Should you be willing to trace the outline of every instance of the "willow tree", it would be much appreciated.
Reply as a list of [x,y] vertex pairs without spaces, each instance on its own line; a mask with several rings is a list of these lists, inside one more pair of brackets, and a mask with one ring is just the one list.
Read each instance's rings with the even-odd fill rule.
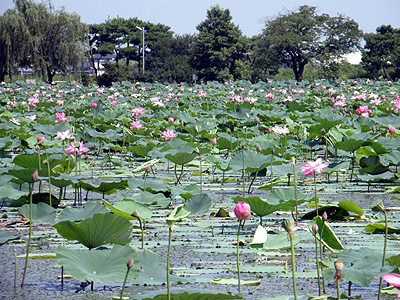
[[4,81],[6,74],[12,81],[12,69],[20,63],[22,64],[27,50],[27,44],[26,42],[29,36],[23,18],[12,9],[5,12],[0,18],[0,81]]
[[360,49],[360,45],[362,37],[362,31],[358,28],[358,23],[348,17],[341,15],[333,17],[326,14],[317,14],[317,8],[313,6],[303,5],[296,11],[278,15],[277,17],[266,21],[265,28],[261,37],[267,46],[266,51],[272,51],[277,54],[277,58],[280,62],[285,63],[293,69],[296,80],[301,82],[305,65],[313,60],[323,63],[325,62],[334,61],[344,55]]
[[[80,16],[76,14],[72,14],[68,13],[63,9],[55,11],[50,2],[37,3],[31,0],[16,0],[14,9],[9,13],[14,18],[21,20],[20,27],[24,30],[21,30],[24,37],[24,52],[20,54],[17,60],[19,65],[28,65],[32,67],[45,79],[51,83],[56,73],[67,73],[77,68],[83,58],[88,31],[87,26],[80,21]],[[21,40],[22,35],[16,35],[11,38],[17,40]],[[7,20],[11,19],[10,15]]]

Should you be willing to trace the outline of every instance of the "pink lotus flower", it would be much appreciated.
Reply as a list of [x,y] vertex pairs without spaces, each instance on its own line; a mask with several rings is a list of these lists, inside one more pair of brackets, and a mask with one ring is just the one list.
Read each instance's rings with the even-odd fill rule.
[[283,128],[277,127],[279,126],[274,126],[272,129],[272,131],[276,134],[286,134],[290,133],[290,131],[287,127],[286,129],[286,124]]
[[178,136],[174,132],[174,130],[170,129],[169,129],[166,131],[162,132],[162,137],[160,138],[167,140],[165,141],[170,140],[173,138]]
[[131,110],[130,112],[131,112],[133,117],[135,117],[139,115],[145,115],[144,110],[146,109],[144,108],[140,107],[142,108],[136,108]]
[[97,103],[93,102],[91,105],[92,108],[95,109],[97,108]]
[[68,155],[72,155],[75,153],[80,154],[80,155],[86,152],[89,152],[90,150],[89,148],[85,147],[83,142],[82,141],[80,142],[71,142],[70,145],[64,150],[68,152]]
[[[391,273],[387,274],[382,276],[382,277],[388,284],[393,286],[397,289],[400,290],[400,275]],[[399,298],[400,298],[400,293],[396,296]]]
[[130,124],[133,125],[129,128],[133,130],[140,129],[144,126],[144,125],[139,122],[141,121],[134,121]]
[[73,136],[70,132],[70,129],[68,129],[64,132],[57,132],[55,139],[63,141],[67,139],[68,139],[68,140],[73,138]]
[[394,127],[390,127],[389,129],[389,133],[392,135],[396,133],[396,129]]
[[112,101],[111,102],[111,106],[115,106],[117,103],[118,102],[114,100]]
[[238,220],[247,220],[250,218],[251,214],[251,209],[249,204],[245,202],[238,202],[235,207],[234,212]]
[[37,139],[37,143],[39,143],[45,140],[46,139],[42,136],[38,136]]
[[170,124],[174,123],[174,118],[170,117],[168,119],[168,123]]
[[66,118],[66,114],[64,113],[56,113],[56,116],[57,120],[55,121],[56,123],[61,122],[69,121],[69,118]]
[[322,158],[318,158],[315,162],[307,161],[305,166],[304,166],[300,168],[303,172],[304,175],[313,175],[315,171],[317,173],[322,173],[322,169],[330,165],[328,164],[330,163],[322,163]]

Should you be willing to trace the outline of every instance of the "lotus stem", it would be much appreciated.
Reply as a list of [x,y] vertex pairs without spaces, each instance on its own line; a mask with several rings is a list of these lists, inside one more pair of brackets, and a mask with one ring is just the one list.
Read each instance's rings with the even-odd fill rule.
[[[323,218],[323,222],[321,230],[320,238],[319,242],[320,246],[320,261],[324,260],[323,259],[323,249],[322,240],[325,224],[326,221]],[[326,293],[325,279],[323,277],[322,279],[323,293]],[[320,266],[321,270],[321,274],[323,271],[323,266],[321,262]]]
[[14,249],[15,261],[14,276],[14,289],[16,289],[17,283],[17,251],[18,250]]
[[52,202],[51,185],[51,181],[50,164],[49,162],[47,149],[48,148],[44,147],[45,151],[46,158],[47,164],[48,177],[49,187],[49,205],[52,206]]
[[337,300],[340,300],[341,298],[340,292],[340,288],[339,279],[337,282]]
[[[123,295],[127,280],[129,273],[130,270],[132,266],[127,265],[129,266],[127,266],[127,271],[125,277],[122,289],[121,290],[120,300],[124,299],[123,298]],[[128,261],[128,265],[129,263],[131,261]]]
[[253,178],[253,179],[250,184],[248,190],[248,194],[250,194],[252,185],[253,185],[257,177],[258,172],[257,170]]
[[318,205],[317,190],[316,180],[316,176],[315,172],[313,173],[314,179],[314,186],[315,196],[316,212],[316,216],[318,216]]
[[318,252],[318,243],[317,236],[318,235],[314,234],[315,240],[316,259],[316,266],[317,270],[318,284],[319,296],[321,296],[322,295],[321,290],[321,279],[319,267],[320,263],[319,265]]
[[243,189],[243,197],[244,199],[246,194],[245,183],[245,160],[244,153],[245,155],[244,150],[244,146],[243,144],[242,153],[242,163],[243,161],[242,173]]
[[33,183],[29,183],[29,190],[30,194],[29,199],[30,199],[30,203],[29,228],[29,233],[28,242],[27,246],[25,263],[22,281],[21,286],[23,289],[25,280],[27,268],[29,256],[30,247],[32,234],[32,201],[33,187]]
[[141,231],[142,238],[142,242],[141,249],[144,249],[144,230],[142,221],[140,217],[138,217],[138,219]]
[[273,189],[273,171],[272,167],[273,163],[273,154],[274,150],[271,154],[271,160],[270,164],[271,172],[270,185],[271,193]]
[[295,259],[294,243],[293,242],[294,236],[293,231],[291,232],[289,232],[289,236],[291,245],[291,252],[292,266],[292,270],[293,286],[294,296],[295,300],[297,300],[298,299],[297,294],[296,277]]
[[295,225],[298,226],[298,206],[297,189],[297,181],[296,172],[295,163],[295,159],[293,156],[292,159],[293,171],[294,181],[295,199]]
[[[382,210],[383,213],[385,218],[385,234],[384,245],[382,263],[382,267],[386,266],[385,265],[386,252],[387,246],[388,228],[388,223],[386,210]],[[381,293],[382,289],[382,277],[380,277],[379,288],[378,294],[378,298],[376,299],[380,300]]]
[[240,237],[240,228],[242,224],[242,220],[239,220],[238,230],[237,237],[237,264],[238,282],[238,290],[240,294],[241,292],[241,286],[240,269],[239,251]]
[[170,255],[171,251],[172,235],[172,226],[169,226],[169,240],[168,245],[167,262],[167,290],[168,300],[171,300],[170,287]]

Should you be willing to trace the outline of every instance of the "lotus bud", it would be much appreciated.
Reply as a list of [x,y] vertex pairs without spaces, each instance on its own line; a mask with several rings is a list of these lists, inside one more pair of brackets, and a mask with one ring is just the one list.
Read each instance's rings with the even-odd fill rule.
[[127,268],[130,269],[132,268],[134,263],[133,258],[134,257],[130,257],[127,263]]
[[271,133],[272,132],[272,128],[270,128],[272,127],[268,128],[268,133]]
[[251,214],[251,209],[249,204],[245,202],[238,202],[235,207],[234,212],[238,220],[247,220],[250,218]]
[[392,126],[391,128],[390,126],[389,133],[393,135],[394,134],[396,133],[396,129]]
[[217,143],[217,142],[216,138],[213,138],[211,142],[214,147]]
[[291,162],[292,166],[295,166],[296,162],[296,158],[295,157],[291,157]]
[[322,215],[322,218],[324,222],[326,222],[328,218],[327,213],[325,210]]
[[36,145],[35,149],[37,150],[35,151],[39,151],[40,149],[39,145]]
[[32,180],[33,182],[37,182],[38,180],[38,172],[39,171],[35,170],[32,175]]
[[37,139],[37,143],[39,143],[45,140],[46,139],[42,136],[38,136]]
[[94,101],[91,105],[92,108],[95,109],[97,108],[97,103],[94,103]]
[[168,119],[168,123],[170,124],[174,123],[174,118],[170,117]]
[[336,271],[335,280],[334,284],[336,284],[339,279],[340,281],[341,276],[341,272],[343,268],[344,265],[343,262],[336,261],[335,263],[334,261],[334,266]]
[[289,220],[285,220],[282,224],[283,228],[290,234],[292,231],[293,233],[294,225],[294,221],[291,219],[287,219]]
[[151,171],[151,166],[147,166],[146,171],[148,173],[152,172]]
[[376,127],[374,125],[372,128],[373,133],[377,132],[376,131]]
[[259,144],[257,147],[257,152],[261,152],[261,148]]
[[259,121],[258,117],[256,116],[254,121],[256,122],[254,123],[258,123]]
[[272,150],[272,154],[276,153],[275,152],[275,148],[273,146]]
[[314,234],[314,235],[318,233],[318,226],[315,222],[312,227],[312,231]]

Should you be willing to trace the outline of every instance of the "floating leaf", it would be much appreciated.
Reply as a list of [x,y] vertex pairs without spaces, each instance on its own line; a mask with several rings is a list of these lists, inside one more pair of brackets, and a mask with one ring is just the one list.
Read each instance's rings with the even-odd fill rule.
[[195,195],[191,198],[184,204],[184,208],[189,211],[190,211],[190,215],[198,215],[206,213],[210,208],[212,204],[211,198],[206,194],[199,194]]
[[[385,224],[379,223],[376,223],[372,224],[368,224],[366,227],[366,232],[378,234],[376,233],[385,233],[385,228],[386,228]],[[400,233],[400,229],[388,226],[388,234],[398,234]]]
[[112,205],[108,202],[105,200],[102,201],[109,210],[116,215],[121,216],[129,220],[136,220],[139,216],[141,220],[142,219],[150,219],[152,215],[152,210],[147,206],[136,202],[132,200],[127,200],[115,203],[116,204]]
[[92,281],[102,283],[123,283],[127,269],[127,263],[131,256],[134,262],[133,266],[130,270],[128,280],[133,280],[139,276],[140,268],[139,259],[133,248],[127,245],[126,246],[114,245],[111,250],[97,249],[91,251],[85,250],[68,249],[68,248],[60,246],[57,248],[56,255],[58,264],[64,267],[66,272],[78,280],[83,282],[88,281]]
[[[56,214],[55,209],[51,207],[48,204],[41,202],[37,204],[32,204],[32,221],[46,222],[50,222],[55,220]],[[26,204],[19,208],[19,213],[28,219],[30,219],[30,204]]]
[[97,202],[89,202],[80,207],[74,208],[68,207],[64,208],[60,215],[59,216],[58,220],[59,222],[64,221],[79,221],[85,219],[92,218],[94,214],[101,213],[99,214],[107,213],[107,209],[101,203]]
[[105,214],[94,214],[92,218],[85,219],[79,223],[75,223],[70,221],[63,221],[54,225],[60,235],[69,240],[77,240],[90,249],[95,248],[110,243],[125,245],[131,241],[132,225],[130,222],[123,217],[107,213]]
[[[182,290],[184,289],[171,288],[171,299],[176,300],[214,300],[237,299],[244,299],[240,296],[236,295],[231,295],[218,293],[211,291],[199,290],[199,291],[188,289]],[[142,295],[135,295],[130,297],[129,300],[168,300],[168,295],[165,294],[165,291],[150,291],[140,294]]]
[[[283,233],[278,233],[280,234],[267,234],[267,239],[265,240],[267,241],[262,244],[250,244],[250,248],[261,248],[267,250],[285,250],[291,248],[290,241],[288,238],[288,235]],[[293,243],[296,245],[300,242],[300,238],[298,235],[294,235]]]
[[343,201],[339,202],[338,206],[343,209],[349,212],[351,212],[355,213],[359,216],[363,216],[364,215],[364,211],[356,204],[352,202],[345,200],[341,200]]
[[7,231],[3,230],[0,230],[0,246],[1,246],[11,240],[14,240],[20,238],[17,236],[15,236]]
[[[236,285],[238,284],[238,280],[234,278],[225,279],[217,278],[219,279],[215,279],[211,282],[214,284],[231,285]],[[241,285],[251,286],[255,286],[260,285],[261,281],[261,279],[257,279],[259,280],[241,280]]]

